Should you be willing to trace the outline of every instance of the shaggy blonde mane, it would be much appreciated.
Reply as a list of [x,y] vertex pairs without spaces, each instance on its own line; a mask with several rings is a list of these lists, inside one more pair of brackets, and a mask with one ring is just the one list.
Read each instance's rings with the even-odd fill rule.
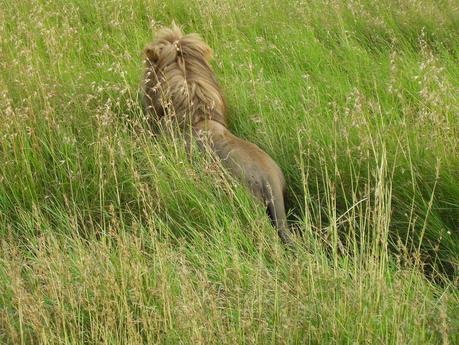
[[146,113],[153,117],[153,121],[160,121],[166,117],[176,120],[181,126],[194,125],[203,120],[214,120],[227,127],[225,116],[226,110],[224,99],[219,86],[209,62],[213,53],[209,46],[196,34],[190,34],[184,35],[178,26],[173,24],[172,28],[165,28],[158,32],[154,41],[145,48],[145,71],[143,83],[143,100]]

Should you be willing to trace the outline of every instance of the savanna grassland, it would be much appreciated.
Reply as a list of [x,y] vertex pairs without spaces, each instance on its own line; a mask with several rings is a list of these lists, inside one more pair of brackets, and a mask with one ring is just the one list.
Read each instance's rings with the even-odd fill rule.
[[[455,1],[325,1],[175,1],[2,0],[0,8],[0,344],[288,344],[453,344],[459,341],[459,295],[456,284],[459,256],[459,4]],[[218,163],[197,154],[188,159],[180,138],[152,136],[138,102],[138,92],[143,66],[142,51],[157,29],[174,21],[187,32],[199,32],[214,50],[213,66],[227,100],[230,129],[236,134],[259,145],[277,161],[288,179],[289,221],[296,234],[296,249],[290,253],[280,242],[263,208],[247,190],[220,169]]]

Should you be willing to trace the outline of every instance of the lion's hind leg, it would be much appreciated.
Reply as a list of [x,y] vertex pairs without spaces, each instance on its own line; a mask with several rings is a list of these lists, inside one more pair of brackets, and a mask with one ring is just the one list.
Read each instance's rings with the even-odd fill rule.
[[280,238],[283,243],[289,246],[291,246],[293,243],[289,234],[285,209],[283,192],[278,184],[274,183],[275,184],[266,184],[264,191],[264,196],[267,206],[268,214],[274,226],[277,230]]

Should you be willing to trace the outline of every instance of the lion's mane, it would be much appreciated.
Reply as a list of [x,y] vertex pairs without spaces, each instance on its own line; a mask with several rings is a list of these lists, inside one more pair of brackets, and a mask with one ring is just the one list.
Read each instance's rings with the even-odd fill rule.
[[203,120],[208,119],[216,121],[226,126],[225,114],[226,110],[224,98],[209,62],[212,52],[209,46],[196,34],[190,34],[184,35],[178,26],[173,24],[172,28],[165,28],[158,32],[154,41],[145,48],[145,69],[143,83],[143,102],[146,113],[152,117],[153,121],[159,121],[163,118],[173,118],[178,121],[180,125],[193,125]]

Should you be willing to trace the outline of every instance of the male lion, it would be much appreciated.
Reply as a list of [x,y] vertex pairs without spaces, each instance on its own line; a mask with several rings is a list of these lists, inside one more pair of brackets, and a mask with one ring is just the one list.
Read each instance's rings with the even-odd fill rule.
[[154,41],[145,49],[145,71],[143,83],[143,104],[146,112],[160,129],[164,123],[175,121],[181,130],[189,129],[205,153],[207,147],[218,156],[223,166],[248,186],[253,194],[267,205],[268,212],[282,241],[287,244],[291,243],[288,230],[284,202],[285,180],[281,170],[271,157],[257,146],[233,135],[227,128],[225,102],[219,86],[209,63],[212,54],[208,45],[196,34],[184,35],[177,26],[161,30]]

